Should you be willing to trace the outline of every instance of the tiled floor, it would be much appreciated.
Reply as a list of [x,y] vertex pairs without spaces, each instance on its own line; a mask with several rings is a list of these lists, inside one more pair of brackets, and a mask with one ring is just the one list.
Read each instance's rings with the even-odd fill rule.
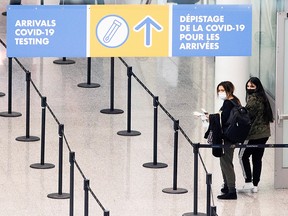
[[[58,123],[63,124],[65,137],[64,146],[62,193],[69,193],[69,149],[75,153],[78,166],[75,170],[75,183],[74,216],[84,215],[84,196],[83,185],[84,177],[90,180],[90,187],[105,209],[109,210],[111,216],[175,216],[194,211],[194,160],[192,147],[183,135],[184,131],[192,142],[206,143],[203,137],[205,131],[201,126],[201,121],[192,115],[193,111],[205,108],[212,113],[214,109],[214,58],[197,57],[193,58],[123,58],[132,68],[133,72],[149,90],[143,88],[136,79],[132,76],[132,102],[131,129],[141,132],[141,136],[118,136],[117,131],[127,130],[127,82],[126,67],[119,59],[115,57],[115,91],[114,108],[122,109],[125,113],[114,115],[100,113],[102,109],[110,108],[110,58],[92,58],[92,82],[102,85],[98,88],[80,88],[76,85],[86,82],[87,59],[83,58],[72,59],[77,63],[70,65],[57,65],[52,62],[58,58],[18,58],[24,67],[31,72],[32,81],[41,94],[47,97],[47,102],[51,110],[46,110],[45,162],[55,164],[55,169],[30,169],[31,164],[40,163],[40,141],[32,142],[18,142],[15,138],[26,135],[26,92],[25,73],[13,59],[13,71],[12,111],[21,113],[22,117],[0,117],[0,216],[60,216],[69,215],[69,199],[60,200],[47,198],[47,194],[58,193],[58,153],[59,146]],[[257,194],[238,194],[238,200],[230,201],[217,200],[216,196],[219,192],[222,183],[218,158],[213,157],[210,149],[203,148],[199,150],[207,172],[212,173],[212,205],[217,206],[217,214],[221,216],[288,216],[288,207],[287,190],[277,190],[273,189],[274,165],[274,149],[267,149],[263,161],[263,172],[261,182],[259,186],[260,190]],[[159,97],[158,118],[158,162],[166,163],[169,167],[161,169],[144,168],[142,164],[153,161],[153,99],[149,93]],[[5,48],[0,44],[0,91],[7,95],[0,98],[0,112],[8,112],[8,62]],[[41,100],[33,85],[31,87],[30,136],[41,136]],[[206,212],[206,174],[202,164],[199,160],[199,186],[197,208],[199,215]],[[172,119],[178,120],[183,131],[179,132],[178,164],[177,181],[173,180],[174,156],[174,132]],[[96,200],[89,193],[89,215],[103,215],[103,212]],[[6,17],[0,15],[0,38],[6,43]],[[237,151],[235,151],[235,168],[237,172],[237,186],[244,184],[237,156]],[[176,182],[177,189],[183,188],[189,191],[183,194],[172,194],[162,193],[163,189],[174,187]],[[1,11],[5,11],[6,1],[0,1]],[[22,1],[28,4],[36,1]]]

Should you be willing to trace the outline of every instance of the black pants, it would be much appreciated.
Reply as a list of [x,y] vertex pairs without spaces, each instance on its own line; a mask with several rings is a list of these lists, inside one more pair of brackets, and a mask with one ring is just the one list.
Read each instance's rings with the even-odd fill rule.
[[[262,159],[264,152],[265,148],[256,148],[253,147],[249,148],[241,148],[239,151],[239,159],[243,174],[246,183],[249,182],[253,182],[253,186],[258,186],[260,179],[262,167]],[[249,140],[248,145],[262,144],[266,144],[268,137],[265,138]],[[252,156],[252,161],[253,171],[251,171],[251,167],[249,158]]]

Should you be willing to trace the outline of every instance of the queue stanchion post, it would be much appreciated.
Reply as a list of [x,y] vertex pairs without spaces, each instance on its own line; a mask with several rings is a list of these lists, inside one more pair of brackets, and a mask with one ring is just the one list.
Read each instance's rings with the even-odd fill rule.
[[157,161],[158,159],[157,151],[158,145],[157,141],[158,135],[158,112],[159,98],[160,97],[157,96],[153,97],[154,117],[154,124],[153,143],[153,162],[144,163],[143,166],[146,168],[166,168],[168,165],[164,163],[161,163]]
[[206,214],[204,213],[199,213],[198,210],[198,158],[200,143],[194,143],[193,145],[194,163],[194,195],[193,193],[194,203],[193,212],[184,213],[182,216],[195,216],[193,215],[200,216],[206,216]]
[[8,111],[6,112],[0,112],[0,116],[5,117],[18,117],[22,116],[22,114],[18,112],[12,112],[12,59],[10,56],[8,59]]
[[104,216],[110,216],[110,212],[108,210],[104,210]]
[[77,85],[78,87],[87,88],[96,88],[100,87],[100,84],[95,83],[91,83],[91,57],[88,57],[87,60],[87,82],[85,83],[81,83]]
[[127,95],[128,93],[127,102],[127,130],[119,131],[117,133],[118,135],[125,136],[137,136],[142,134],[139,131],[131,130],[131,89],[132,83],[131,79],[132,75],[132,67],[130,66],[127,67],[128,85],[128,90]]
[[207,192],[207,203],[206,208],[207,206],[206,212],[207,210],[207,216],[210,216],[211,214],[211,189],[212,179],[212,175],[211,173],[207,173],[206,176]]
[[211,206],[211,216],[217,216],[217,210],[216,206]]
[[40,139],[39,137],[35,136],[30,136],[30,90],[31,74],[32,73],[28,72],[26,74],[26,134],[25,136],[21,136],[16,138],[17,141],[26,142],[30,142],[39,141]]
[[70,194],[68,193],[64,193],[62,192],[63,180],[63,140],[64,130],[64,126],[63,124],[59,124],[58,130],[59,138],[59,155],[58,172],[58,192],[56,193],[52,193],[47,195],[48,198],[55,199],[68,199],[70,198]]
[[70,152],[69,154],[70,170],[70,199],[69,206],[70,204],[69,209],[69,216],[73,216],[74,214],[74,175],[75,159],[75,152]]
[[[21,5],[21,0],[10,0],[10,5]],[[7,11],[3,12],[2,13],[3,16],[7,16]]]
[[46,116],[47,98],[45,97],[41,97],[42,117],[41,115],[41,138],[40,163],[35,163],[30,165],[31,168],[38,169],[50,169],[55,167],[55,165],[50,163],[45,163],[45,140],[46,122]]
[[89,181],[88,179],[84,179],[84,216],[88,216],[89,210],[89,192],[88,194],[89,190]]
[[120,109],[115,109],[114,106],[114,74],[115,68],[114,57],[111,57],[110,72],[110,108],[108,109],[102,109],[100,112],[104,114],[122,114],[124,111]]
[[75,61],[73,60],[67,59],[67,57],[63,57],[62,59],[54,60],[53,63],[56,64],[62,65],[75,64]]
[[188,191],[187,189],[183,188],[178,188],[177,185],[177,180],[178,162],[178,138],[179,124],[179,120],[174,120],[174,155],[173,172],[173,187],[171,188],[166,188],[162,190],[162,192],[170,194],[180,194],[187,193]]

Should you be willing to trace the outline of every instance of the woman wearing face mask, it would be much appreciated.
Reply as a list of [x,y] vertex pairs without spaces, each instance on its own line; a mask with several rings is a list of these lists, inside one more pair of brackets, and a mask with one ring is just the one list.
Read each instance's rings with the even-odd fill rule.
[[[273,115],[271,107],[266,95],[263,87],[260,80],[256,77],[251,77],[246,84],[246,107],[252,120],[252,125],[249,134],[247,138],[248,142],[247,145],[261,144],[265,144],[270,136],[270,122],[273,122]],[[241,192],[258,192],[258,184],[260,180],[261,171],[262,167],[262,159],[264,152],[265,148],[241,148],[239,151],[239,159],[242,169],[245,180],[245,184],[242,188],[237,191]],[[251,168],[249,159],[251,155],[252,157],[253,170],[251,173]]]
[[[233,158],[234,150],[233,143],[227,139],[228,138],[223,137],[224,145],[231,145],[231,148],[224,148],[224,155],[220,157],[220,165],[224,182],[224,186],[221,190],[222,194],[216,197],[219,199],[237,199],[237,195],[236,191],[235,182],[236,182],[233,162]],[[223,104],[220,110],[221,111],[221,115],[222,131],[224,131],[226,127],[228,127],[227,121],[229,117],[231,111],[234,106],[233,101],[238,104],[240,104],[240,100],[234,95],[234,85],[229,81],[224,81],[217,85],[217,94],[219,98],[223,100]]]

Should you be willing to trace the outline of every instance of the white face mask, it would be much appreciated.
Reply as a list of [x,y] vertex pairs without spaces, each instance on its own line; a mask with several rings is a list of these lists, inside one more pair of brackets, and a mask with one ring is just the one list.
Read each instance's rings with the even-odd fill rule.
[[226,92],[219,92],[218,94],[219,98],[223,100],[227,99],[227,97]]

